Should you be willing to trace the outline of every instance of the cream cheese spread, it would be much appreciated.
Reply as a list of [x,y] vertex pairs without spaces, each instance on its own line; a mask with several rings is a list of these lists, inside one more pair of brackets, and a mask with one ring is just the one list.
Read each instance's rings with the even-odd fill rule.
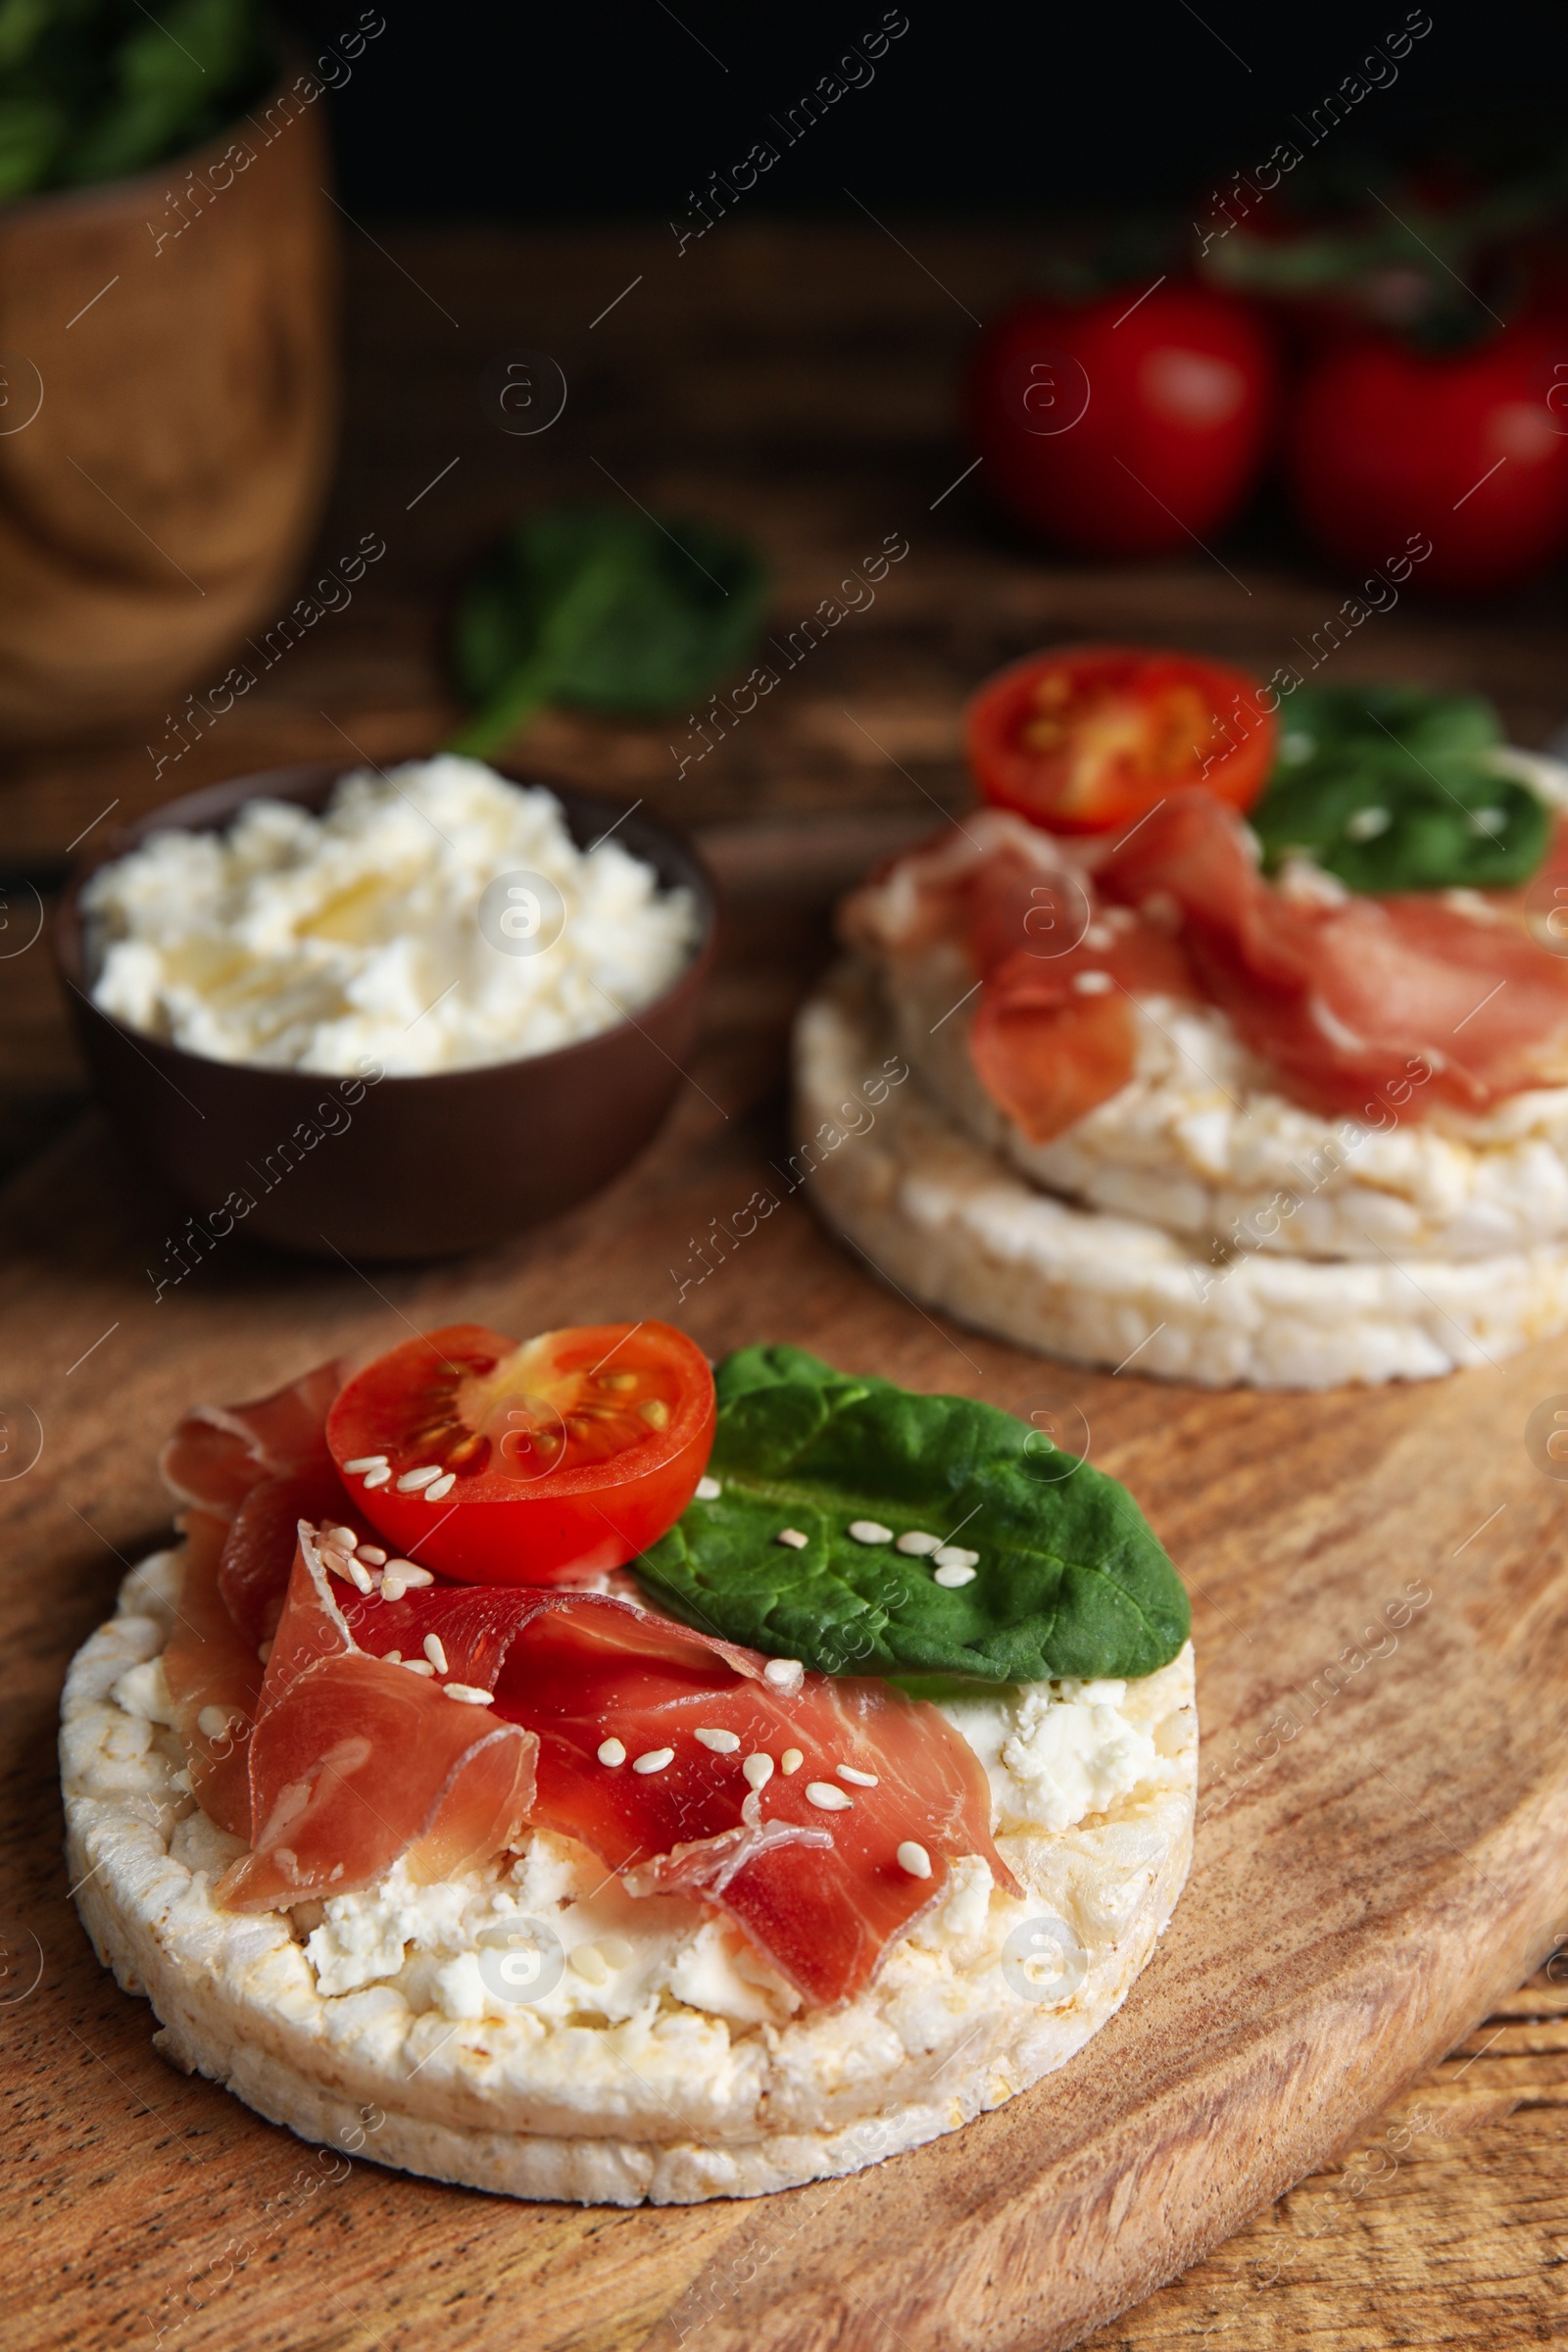
[[670,987],[695,948],[699,916],[690,891],[662,889],[656,870],[611,836],[583,851],[572,839],[558,799],[543,787],[517,787],[475,760],[445,755],[379,774],[365,769],[342,779],[319,816],[290,802],[249,802],[225,832],[159,831],[129,855],[97,870],[83,890],[94,1004],[128,1027],[217,1060],[351,1076],[372,1061],[386,1074],[433,1074],[546,1053],[612,1027]]

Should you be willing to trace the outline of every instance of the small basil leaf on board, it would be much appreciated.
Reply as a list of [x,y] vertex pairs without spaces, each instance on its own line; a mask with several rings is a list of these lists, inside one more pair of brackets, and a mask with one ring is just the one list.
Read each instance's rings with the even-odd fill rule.
[[672,517],[666,527],[633,511],[585,506],[540,510],[526,516],[480,567],[461,597],[452,637],[452,664],[459,690],[477,709],[449,748],[477,757],[487,756],[548,702],[614,713],[670,710],[697,699],[744,657],[760,623],[768,587],[764,566],[747,543],[700,522]]
[[1515,887],[1537,870],[1546,852],[1553,816],[1541,796],[1500,764],[1501,731],[1494,710],[1480,697],[1443,695],[1413,686],[1302,690],[1291,700],[1273,776],[1248,818],[1262,845],[1265,870],[1276,871],[1291,855],[1304,855],[1352,889],[1372,893],[1462,887]]
[[[826,1671],[1014,1684],[1057,1677],[1141,1677],[1170,1661],[1188,1637],[1189,1603],[1172,1564],[1126,1489],[1082,1461],[1062,1476],[1063,1455],[1037,1456],[1038,1433],[1012,1415],[966,1397],[914,1395],[883,1380],[846,1375],[797,1348],[746,1348],[715,1373],[719,1409],[710,1475],[721,1488],[716,1500],[697,1500],[635,1567],[659,1604],[707,1631]],[[949,1539],[977,1555],[974,1579],[955,1590],[936,1585],[930,1560],[856,1540],[847,1531],[855,1521]],[[777,1543],[784,1528],[806,1536],[804,1548]]]

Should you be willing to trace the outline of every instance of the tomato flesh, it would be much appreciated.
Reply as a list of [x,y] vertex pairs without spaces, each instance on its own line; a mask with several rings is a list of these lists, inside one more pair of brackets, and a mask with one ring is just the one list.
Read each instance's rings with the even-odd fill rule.
[[1268,333],[1249,305],[1219,287],[1145,279],[1077,303],[1028,299],[1011,307],[979,337],[965,388],[970,440],[983,465],[975,482],[1025,526],[1057,545],[1116,559],[1192,551],[1193,541],[1222,530],[1251,491],[1267,457],[1277,407],[1276,369]]
[[711,1450],[716,1407],[710,1367],[693,1342],[670,1325],[651,1321],[560,1330],[521,1344],[475,1324],[444,1328],[400,1346],[357,1373],[340,1392],[327,1418],[327,1442],[348,1493],[390,1546],[421,1565],[466,1582],[552,1585],[576,1582],[626,1563],[673,1524],[691,1499]]
[[1259,795],[1273,762],[1278,722],[1259,702],[1260,687],[1248,673],[1219,663],[1136,647],[1085,646],[1026,658],[993,677],[972,700],[967,716],[967,745],[973,772],[984,797],[1058,833],[1109,831],[1134,820],[1177,791],[1200,784],[1238,808],[1247,808]]

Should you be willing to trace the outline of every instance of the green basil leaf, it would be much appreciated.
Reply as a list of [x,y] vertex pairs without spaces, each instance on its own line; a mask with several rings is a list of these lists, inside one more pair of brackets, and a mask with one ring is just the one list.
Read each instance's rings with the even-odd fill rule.
[[1500,746],[1504,738],[1495,709],[1481,696],[1444,694],[1416,686],[1395,684],[1298,690],[1282,709],[1281,768],[1288,770],[1327,748],[1383,744],[1424,760],[1449,754],[1478,754]]
[[[1061,1676],[1138,1678],[1170,1661],[1189,1635],[1189,1603],[1172,1564],[1126,1489],[1087,1463],[1042,1446],[1038,1430],[994,1406],[963,1397],[913,1394],[881,1379],[842,1374],[800,1349],[746,1348],[717,1369],[718,1425],[709,1473],[722,1489],[716,1500],[697,1500],[635,1567],[659,1604],[706,1631],[827,1671],[1013,1684]],[[974,1580],[955,1590],[936,1585],[929,1559],[901,1554],[893,1543],[864,1544],[847,1533],[855,1520],[939,1536],[978,1554]],[[807,1536],[804,1548],[777,1543],[784,1528]]]
[[1540,867],[1551,835],[1551,813],[1537,792],[1498,763],[1501,728],[1492,706],[1479,697],[1442,695],[1411,686],[1303,690],[1291,699],[1273,775],[1249,819],[1262,846],[1265,870],[1275,871],[1290,855],[1305,855],[1354,890],[1378,893],[1456,887],[1510,887],[1523,882]]
[[483,757],[547,701],[617,713],[670,710],[699,698],[747,653],[760,622],[768,587],[763,565],[749,545],[704,523],[672,517],[666,527],[634,512],[582,506],[539,511],[525,517],[478,570],[461,598],[452,637],[452,662],[459,689],[479,710],[451,747]]
[[152,15],[135,0],[0,0],[0,195],[13,196],[43,187],[85,184],[139,171],[201,143],[243,116],[278,73],[278,48],[270,11],[256,0],[167,0]]

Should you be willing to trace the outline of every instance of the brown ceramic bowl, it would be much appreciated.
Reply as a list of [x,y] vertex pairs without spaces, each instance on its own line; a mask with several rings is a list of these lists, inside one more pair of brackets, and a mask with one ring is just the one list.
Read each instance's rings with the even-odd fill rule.
[[[666,1113],[694,1045],[700,996],[713,956],[714,906],[709,876],[679,838],[637,814],[621,817],[615,838],[656,868],[663,884],[690,887],[699,906],[700,937],[693,956],[664,995],[608,1031],[552,1052],[446,1074],[384,1077],[377,1083],[217,1061],[130,1030],[90,1004],[78,897],[86,876],[161,829],[220,830],[247,801],[270,796],[319,808],[350,764],[320,763],[256,773],[178,799],[118,831],[73,872],[52,927],[56,962],[96,1089],[126,1136],[196,1210],[199,1232],[186,1238],[196,1253],[230,1230],[310,1255],[407,1261],[470,1250],[563,1211],[606,1186],[652,1137]],[[586,846],[617,821],[617,808],[551,782],[575,841]]]

